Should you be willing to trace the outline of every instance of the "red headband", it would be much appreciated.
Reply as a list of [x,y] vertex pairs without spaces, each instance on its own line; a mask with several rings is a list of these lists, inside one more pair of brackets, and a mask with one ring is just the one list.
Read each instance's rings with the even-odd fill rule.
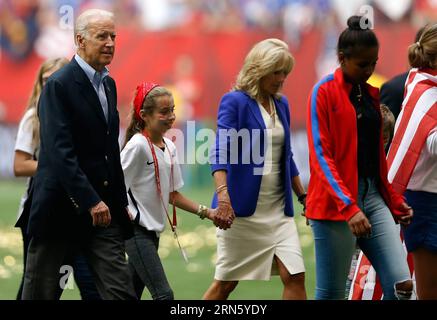
[[144,100],[151,90],[159,85],[155,83],[149,82],[144,82],[140,84],[139,84],[136,89],[136,94],[133,102],[135,111],[135,115],[137,119],[141,119],[140,115],[140,111],[142,107]]

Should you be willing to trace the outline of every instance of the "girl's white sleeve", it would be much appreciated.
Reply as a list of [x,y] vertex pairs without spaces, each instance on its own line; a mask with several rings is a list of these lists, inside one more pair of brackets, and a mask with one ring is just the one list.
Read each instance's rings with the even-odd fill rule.
[[30,108],[24,115],[19,124],[15,146],[15,151],[22,151],[27,153],[33,156],[36,150],[36,147],[33,142],[33,130],[32,117],[34,110]]

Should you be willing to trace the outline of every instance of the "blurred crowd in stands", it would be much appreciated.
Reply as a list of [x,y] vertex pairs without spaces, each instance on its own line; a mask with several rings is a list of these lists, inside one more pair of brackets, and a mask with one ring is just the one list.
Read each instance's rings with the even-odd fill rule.
[[247,29],[277,31],[282,33],[284,38],[293,47],[298,48],[302,35],[314,28],[331,29],[332,24],[343,26],[346,18],[365,5],[372,6],[375,24],[406,20],[416,26],[420,26],[427,22],[437,21],[437,0],[432,0],[0,0],[0,45],[5,53],[15,60],[24,59],[34,50],[43,57],[47,57],[47,52],[57,55],[69,54],[72,50],[71,34],[74,17],[86,8],[97,7],[115,11],[119,26],[146,32],[169,30],[176,32],[229,32]]

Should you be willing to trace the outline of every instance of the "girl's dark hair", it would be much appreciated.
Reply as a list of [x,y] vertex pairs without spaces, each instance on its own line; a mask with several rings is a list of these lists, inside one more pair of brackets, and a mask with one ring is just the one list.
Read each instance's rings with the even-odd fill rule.
[[372,27],[369,19],[363,16],[351,16],[347,21],[347,27],[341,34],[338,41],[337,50],[337,54],[341,52],[347,57],[351,56],[353,51],[355,47],[378,47],[379,43],[375,34],[370,28]]

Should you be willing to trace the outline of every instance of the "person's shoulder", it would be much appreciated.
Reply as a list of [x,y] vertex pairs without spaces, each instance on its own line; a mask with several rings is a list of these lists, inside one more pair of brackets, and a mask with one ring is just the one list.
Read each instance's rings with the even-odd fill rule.
[[70,80],[71,82],[71,74],[73,70],[73,67],[71,62],[69,62],[69,63],[63,66],[52,74],[50,78],[55,79]]
[[34,107],[27,109],[23,115],[22,120],[24,122],[28,121],[28,120],[34,116],[36,112],[36,108]]
[[275,97],[275,100],[279,102],[279,103],[284,105],[287,106],[289,105],[288,98],[283,94],[282,93],[279,97]]
[[58,70],[53,73],[49,78],[46,85],[50,85],[54,82],[69,84],[72,80],[72,75],[73,69],[71,65],[71,63],[69,63],[62,67]]
[[381,90],[386,89],[384,88],[389,88],[398,86],[402,86],[402,89],[404,85],[408,76],[409,72],[406,72],[395,76],[386,82],[382,85]]
[[[319,95],[320,93],[324,93],[325,91],[329,92],[333,90],[338,83],[338,79],[337,80],[336,77],[335,73],[331,73],[322,77],[321,79],[314,84],[310,92],[311,95],[315,95],[313,94]],[[337,74],[337,79],[338,77],[338,75]]]
[[315,85],[315,86],[324,87],[331,85],[333,85],[337,82],[339,81],[339,75],[337,71],[336,72],[328,74],[322,77]]
[[392,78],[389,82],[400,81],[405,82],[406,78],[408,77],[409,71],[407,71]]
[[144,145],[146,140],[144,136],[140,133],[135,133],[132,137],[128,142],[128,143],[136,145],[138,144],[140,145]]
[[250,99],[250,97],[246,92],[239,90],[234,90],[224,94],[222,99],[229,99],[238,100],[238,101]]
[[222,106],[226,106],[228,107],[232,106],[235,108],[246,106],[251,99],[253,100],[246,92],[238,90],[234,90],[234,91],[227,92],[227,93],[223,95],[220,103]]
[[33,124],[32,119],[34,116],[36,112],[36,108],[30,108],[26,110],[21,119],[19,125],[19,131],[22,131],[31,132],[33,128]]
[[137,134],[134,134],[126,144],[126,145],[124,148],[124,149],[129,150],[129,149],[146,150],[146,145],[147,145],[145,137],[141,134],[139,133],[135,133]]
[[393,81],[397,81],[395,80],[405,82],[406,78],[408,77],[409,71],[405,72],[396,76],[391,79]]

